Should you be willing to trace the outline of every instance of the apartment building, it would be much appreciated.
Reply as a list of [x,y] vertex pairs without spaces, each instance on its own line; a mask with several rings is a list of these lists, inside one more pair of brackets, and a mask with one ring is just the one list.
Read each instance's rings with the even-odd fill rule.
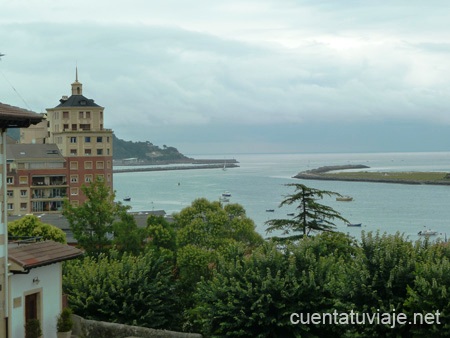
[[7,210],[9,215],[18,215],[32,213],[46,213],[59,212],[62,210],[63,200],[67,197],[68,185],[67,181],[68,175],[66,161],[55,144],[7,144],[6,148],[7,158]]
[[82,193],[81,188],[83,184],[88,184],[97,178],[102,179],[113,189],[112,165],[113,143],[112,130],[104,128],[104,108],[83,95],[83,85],[78,80],[78,70],[76,76],[75,82],[71,84],[71,95],[62,97],[59,104],[55,107],[46,109],[45,120],[40,124],[29,129],[21,129],[21,143],[34,143],[55,144],[66,161],[67,173],[67,196],[73,205],[80,205],[85,201],[85,197]]

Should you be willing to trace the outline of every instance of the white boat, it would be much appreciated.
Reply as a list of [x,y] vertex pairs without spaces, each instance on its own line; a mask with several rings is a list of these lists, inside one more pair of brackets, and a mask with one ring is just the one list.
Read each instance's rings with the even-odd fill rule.
[[347,226],[350,227],[361,227],[362,225],[362,223],[348,223]]
[[122,199],[125,201],[131,201],[131,197],[127,196]]
[[418,234],[420,236],[433,236],[438,234],[438,232],[430,229],[424,229],[426,230],[419,231]]
[[336,197],[336,201],[352,201],[353,199],[353,197],[349,196],[338,196],[340,197]]
[[223,194],[222,192],[222,196],[225,197],[231,197],[231,193],[227,191],[226,190]]

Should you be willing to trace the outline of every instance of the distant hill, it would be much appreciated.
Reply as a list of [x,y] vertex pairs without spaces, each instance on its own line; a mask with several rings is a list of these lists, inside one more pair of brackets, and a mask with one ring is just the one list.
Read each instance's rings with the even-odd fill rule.
[[162,149],[148,141],[144,142],[140,141],[140,142],[127,141],[120,139],[113,135],[113,160],[119,160],[131,158],[136,158],[140,161],[151,163],[165,163],[163,162],[178,163],[189,162],[193,160],[180,153],[176,148],[164,145]]

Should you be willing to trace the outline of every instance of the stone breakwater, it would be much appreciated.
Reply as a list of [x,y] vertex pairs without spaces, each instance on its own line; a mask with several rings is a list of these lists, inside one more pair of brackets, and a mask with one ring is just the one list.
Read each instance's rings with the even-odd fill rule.
[[[193,165],[180,165],[160,167],[156,166],[152,166],[135,168],[119,169],[114,169],[112,173],[117,173],[138,172],[159,171],[180,170],[203,169],[217,169],[224,168],[224,164],[222,163],[220,164],[215,164]],[[225,164],[225,169],[239,167],[239,165],[233,163]]]
[[297,179],[320,180],[338,181],[361,182],[388,183],[403,184],[418,185],[422,184],[431,185],[450,185],[450,181],[446,180],[435,181],[423,180],[400,179],[396,178],[385,177],[381,178],[365,177],[362,175],[359,177],[348,177],[337,175],[329,174],[330,171],[344,170],[355,169],[365,169],[370,167],[363,165],[344,165],[340,166],[326,166],[302,172],[292,177]]

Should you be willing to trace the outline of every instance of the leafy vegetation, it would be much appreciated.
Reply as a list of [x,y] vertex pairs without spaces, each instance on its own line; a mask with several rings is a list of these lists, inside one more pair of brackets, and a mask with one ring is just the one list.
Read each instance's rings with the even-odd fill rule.
[[113,135],[114,159],[137,158],[141,160],[149,162],[172,161],[182,161],[189,160],[189,158],[179,152],[176,148],[164,145],[163,148],[154,145],[150,142],[141,142],[125,141]]
[[42,240],[51,240],[62,243],[66,243],[66,236],[64,232],[59,228],[49,224],[42,222],[37,216],[33,215],[27,215],[19,219],[8,223],[8,233],[9,237],[38,237]]
[[127,213],[128,207],[114,201],[115,197],[115,193],[101,180],[98,179],[88,185],[83,185],[81,189],[86,196],[87,200],[82,206],[73,206],[66,199],[63,208],[63,214],[67,219],[71,229],[79,245],[90,255],[97,255],[108,251],[114,243],[121,251],[130,251],[137,253],[142,246],[142,242],[145,236],[144,232],[137,228],[134,218]]
[[302,184],[293,184],[286,184],[295,188],[295,193],[287,196],[281,203],[280,207],[287,205],[298,204],[297,208],[298,213],[289,219],[273,219],[266,222],[268,226],[266,230],[268,234],[275,231],[281,232],[282,237],[273,237],[277,240],[282,242],[299,240],[310,235],[312,231],[331,231],[335,226],[333,222],[335,218],[347,222],[339,213],[330,207],[316,202],[326,196],[331,196],[333,195],[340,196],[339,193],[310,188]]
[[[294,232],[292,239],[297,239],[297,233],[315,236],[301,236],[302,241],[288,240],[281,247],[277,241],[263,239],[255,232],[254,222],[247,217],[243,208],[237,204],[223,204],[200,198],[174,216],[174,223],[168,223],[164,218],[151,216],[142,232],[146,237],[140,237],[134,232],[132,223],[122,218],[125,223],[117,222],[110,228],[120,240],[112,239],[107,252],[88,255],[80,260],[67,262],[64,269],[63,286],[74,312],[86,318],[165,329],[199,332],[205,337],[439,337],[449,336],[450,248],[446,243],[412,242],[400,234],[363,233],[359,241],[342,233],[330,231],[333,226],[323,227],[317,220],[343,219],[337,212],[317,203],[316,199],[333,192],[320,191],[295,184],[298,193],[288,196],[284,203],[299,203],[298,223],[289,223],[289,230]],[[358,314],[404,314],[411,320],[416,313],[434,316],[432,323],[372,323],[368,321],[357,324],[347,321],[336,323],[292,323],[292,314]],[[109,208],[106,196],[97,206],[100,215]],[[324,230],[315,233],[311,230]]]

